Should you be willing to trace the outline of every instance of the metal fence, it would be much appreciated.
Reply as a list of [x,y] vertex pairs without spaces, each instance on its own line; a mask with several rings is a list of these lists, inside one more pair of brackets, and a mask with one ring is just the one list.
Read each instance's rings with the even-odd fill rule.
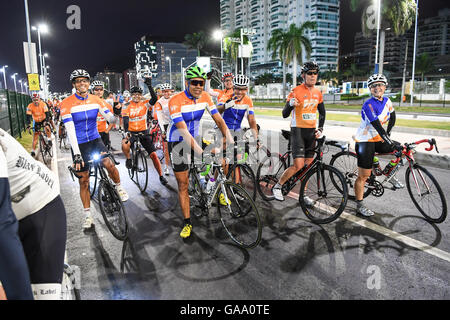
[[21,137],[23,132],[26,127],[26,109],[29,103],[31,103],[31,98],[27,95],[3,89],[0,89],[0,127],[15,137]]

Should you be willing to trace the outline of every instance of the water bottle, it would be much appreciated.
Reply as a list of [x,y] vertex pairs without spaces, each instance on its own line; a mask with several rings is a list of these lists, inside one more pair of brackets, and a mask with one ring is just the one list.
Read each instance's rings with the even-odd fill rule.
[[374,157],[373,160],[373,171],[376,176],[378,176],[382,175],[383,172],[379,163],[379,159],[376,157]]
[[396,159],[392,160],[388,163],[388,164],[383,171],[383,174],[387,176],[388,176],[394,167],[398,164],[399,160],[399,158]]
[[205,177],[201,176],[199,177],[201,189],[204,190],[205,190],[207,184],[206,181]]
[[214,178],[210,178],[210,179],[207,183],[205,192],[207,193],[205,194],[209,194],[210,193],[212,189],[215,184],[215,180]]

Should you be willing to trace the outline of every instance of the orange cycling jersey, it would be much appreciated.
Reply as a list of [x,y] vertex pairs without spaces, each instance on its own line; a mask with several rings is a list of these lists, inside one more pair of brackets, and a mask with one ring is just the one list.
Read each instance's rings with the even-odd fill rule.
[[129,117],[129,125],[128,130],[134,132],[143,131],[148,129],[147,122],[147,118],[148,104],[143,101],[136,103],[132,101],[123,105],[122,112],[122,117]]
[[217,95],[217,100],[220,101],[225,95],[229,95],[233,94],[233,89],[226,89],[222,90],[218,89],[213,89],[213,91],[219,93],[218,97]]
[[41,122],[46,119],[46,115],[45,113],[49,111],[49,110],[47,106],[44,101],[39,101],[39,103],[37,107],[34,103],[30,103],[27,108],[26,114],[28,115],[32,115],[33,120],[36,122]]
[[296,98],[299,104],[300,105],[295,106],[292,115],[291,127],[306,128],[316,128],[317,110],[319,104],[324,102],[323,101],[322,93],[316,88],[308,89],[305,84],[301,84],[292,90],[288,96],[287,101],[289,102],[291,98]]
[[[107,123],[106,119],[102,116],[100,112],[97,115],[97,128],[99,133],[101,132],[105,132],[107,128]],[[106,104],[107,108],[109,109],[112,114],[113,114],[113,110],[111,105],[107,103]]]

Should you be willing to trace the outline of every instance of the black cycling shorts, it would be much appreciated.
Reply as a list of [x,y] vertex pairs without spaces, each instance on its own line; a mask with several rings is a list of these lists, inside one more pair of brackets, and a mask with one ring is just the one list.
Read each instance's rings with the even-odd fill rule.
[[34,131],[35,133],[40,131],[40,130],[45,128],[46,121],[44,120],[45,121],[38,122],[34,122]]
[[23,246],[30,274],[30,279],[32,284],[56,283],[61,283],[63,274],[66,239],[66,213],[62,199],[58,196],[43,208],[35,213],[26,217],[19,221],[19,236]]
[[110,138],[109,133],[103,132],[99,132],[101,138],[104,145],[106,146],[110,146],[111,142],[110,143]]
[[381,142],[357,142],[355,145],[355,151],[356,149],[358,167],[365,169],[372,169],[373,165],[373,159],[376,153],[388,153],[393,152],[393,150],[388,143],[379,141]]
[[[97,139],[81,144],[79,144],[79,147],[83,161],[84,161],[84,165],[80,170],[79,172],[89,171],[90,163],[89,165],[88,161],[91,160],[93,154],[100,154],[104,152],[107,152],[107,149],[104,144],[101,138],[97,138]],[[72,155],[73,161],[74,159],[74,154],[72,149],[71,148]]]
[[300,158],[313,158],[315,153],[314,154],[315,142],[316,138],[315,137],[315,128],[305,128],[291,127],[291,132],[290,139],[293,159]]
[[[131,132],[130,144],[133,144],[139,137],[140,142],[145,150],[147,151],[148,155],[156,151],[156,150],[152,142],[152,140],[149,134],[148,135],[148,130],[143,130],[145,131],[133,132],[129,131]],[[146,134],[143,136],[138,136],[139,133]]]
[[[177,142],[168,142],[168,150],[170,157],[170,161],[172,165],[174,172],[181,172],[189,170],[189,165],[193,162],[194,156],[195,158],[194,150],[185,144],[184,141],[179,141]],[[201,147],[204,151],[208,145],[202,141]],[[190,150],[190,156],[188,155]],[[212,149],[212,145],[211,146]]]

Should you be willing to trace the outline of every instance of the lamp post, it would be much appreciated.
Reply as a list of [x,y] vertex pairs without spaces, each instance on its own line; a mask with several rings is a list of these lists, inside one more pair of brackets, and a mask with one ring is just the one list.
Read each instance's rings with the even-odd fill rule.
[[375,59],[375,72],[373,73],[378,73],[379,69],[378,53],[379,41],[380,28],[381,18],[381,0],[376,0],[378,1],[377,12],[377,33]]
[[14,82],[15,92],[17,92],[16,79],[16,75],[17,77],[18,73],[15,73],[10,77],[14,79]]
[[131,77],[129,72],[127,72],[128,77],[129,81],[129,86],[128,90],[131,89]]
[[7,85],[6,74],[6,69],[8,66],[9,65],[4,65],[2,69],[3,74],[4,78],[5,89],[7,89]]
[[110,85],[110,81],[108,76],[105,78],[107,79],[108,87],[108,91],[111,91]]
[[22,79],[18,79],[20,80],[18,81],[20,85],[21,89],[21,93],[23,93],[23,90]]
[[47,77],[48,77],[48,72],[49,66],[46,65],[45,58],[47,58],[49,57],[47,53],[44,53],[42,57],[42,65],[44,70],[43,75],[44,79],[43,83],[44,87],[44,95],[47,100],[48,96],[48,92],[49,93],[48,89],[49,85]]
[[214,39],[216,40],[220,40],[220,44],[221,60],[221,73],[223,76],[223,32],[220,30],[216,30],[213,35]]
[[169,61],[169,81],[170,85],[172,85],[172,81],[171,68],[171,59],[168,55],[166,58],[167,61]]
[[181,57],[181,65],[180,63],[181,69],[181,87],[184,92],[185,87],[184,86],[184,77],[183,64],[183,60],[185,60],[184,56],[182,59]]
[[416,5],[416,9],[415,26],[414,45],[413,56],[413,60],[412,71],[410,87],[410,104],[412,107],[413,103],[413,96],[414,90],[413,90],[415,71],[415,60],[416,56],[417,40],[417,36],[418,10],[419,0],[417,0]]
[[122,91],[122,83],[121,85],[122,81],[122,77],[121,76],[119,80],[120,94]]

